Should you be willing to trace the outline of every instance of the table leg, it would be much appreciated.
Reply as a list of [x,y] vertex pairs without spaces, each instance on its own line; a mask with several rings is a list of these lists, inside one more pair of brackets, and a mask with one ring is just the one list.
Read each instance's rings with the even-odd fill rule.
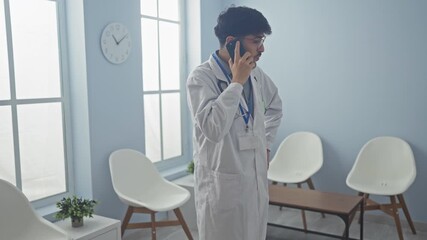
[[363,227],[364,223],[363,219],[364,215],[364,201],[362,198],[362,201],[360,203],[360,219],[359,217],[360,223],[360,240],[363,240]]
[[350,219],[346,218],[345,223],[345,235],[344,239],[348,240],[349,238],[349,231],[350,225],[349,220]]
[[350,217],[351,219],[351,214],[349,215],[336,215],[342,219],[345,225],[345,228],[344,233],[341,238],[342,239],[348,240],[350,239],[349,236],[350,222],[351,224]]

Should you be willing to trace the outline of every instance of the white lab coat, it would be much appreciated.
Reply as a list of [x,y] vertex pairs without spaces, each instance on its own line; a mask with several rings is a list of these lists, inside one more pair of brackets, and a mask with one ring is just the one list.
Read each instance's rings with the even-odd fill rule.
[[[195,168],[195,197],[197,217],[197,222],[200,240],[260,240],[265,239],[266,235],[268,207],[267,161],[266,150],[273,141],[282,117],[282,102],[278,95],[277,88],[268,76],[258,67],[254,68],[251,73],[254,101],[254,117],[249,122],[249,131],[244,130],[246,126],[239,108],[239,102],[244,109],[248,109],[242,94],[243,86],[238,83],[232,83],[227,86],[228,81],[212,55],[209,60],[198,67],[191,73],[187,81],[188,104],[190,109],[194,125],[193,140]],[[247,134],[252,135],[252,149],[241,150],[247,148],[251,148],[251,143],[239,141],[239,137]]]

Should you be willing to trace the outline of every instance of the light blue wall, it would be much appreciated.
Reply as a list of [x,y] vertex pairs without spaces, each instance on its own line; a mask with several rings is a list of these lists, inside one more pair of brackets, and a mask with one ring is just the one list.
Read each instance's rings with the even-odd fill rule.
[[[123,214],[119,209],[110,207],[120,203],[112,188],[108,162],[108,158],[111,152],[119,148],[126,147],[144,151],[143,113],[141,60],[140,17],[139,0],[128,0],[124,1],[118,0],[86,0],[84,5],[88,83],[90,122],[93,194],[96,199],[100,199],[101,203],[99,210],[107,215],[118,216]],[[132,51],[127,61],[119,65],[113,65],[106,61],[101,52],[100,44],[100,36],[103,29],[109,22],[120,22],[128,26],[132,40]]]
[[[253,0],[232,2],[257,8],[263,12],[272,25],[273,33],[266,41],[266,51],[259,64],[273,79],[277,84],[284,102],[285,118],[279,132],[275,148],[280,140],[292,132],[302,130],[314,131],[320,135],[324,143],[325,157],[324,166],[314,178],[316,186],[323,190],[353,193],[345,184],[345,179],[361,146],[370,138],[380,135],[392,135],[401,137],[409,142],[413,148],[417,162],[418,177],[405,196],[414,220],[427,222],[427,209],[423,208],[427,198],[423,184],[427,181],[425,173],[427,169],[427,109],[424,105],[427,100],[427,54],[426,1],[401,1],[393,0],[363,1]],[[68,13],[77,25],[70,33],[74,48],[70,49],[72,70],[74,110],[75,157],[77,162],[75,171],[77,192],[87,195],[92,191],[93,197],[101,202],[97,209],[98,214],[118,218],[123,218],[124,205],[119,201],[112,188],[108,165],[108,156],[115,148],[130,147],[143,151],[144,143],[142,97],[141,50],[139,0],[74,0],[80,2],[73,11],[82,11],[83,23],[79,23],[79,14]],[[132,52],[128,60],[120,65],[112,65],[103,58],[98,40],[105,25],[112,21],[122,22],[128,26],[133,42]],[[231,1],[201,0],[199,9],[201,22],[195,38],[200,40],[201,50],[195,58],[203,61],[219,46],[213,32],[217,16]]]
[[217,17],[219,13],[224,9],[222,6],[220,1],[214,0],[216,1],[208,0],[200,0],[202,4],[201,5],[201,43],[202,61],[206,61],[209,57],[211,53],[217,49],[219,44],[217,39],[214,33],[214,27],[216,24]]
[[427,180],[427,40],[427,1],[414,0],[410,1],[390,0],[364,1],[270,0],[247,0],[245,1],[225,1],[225,4],[234,3],[256,8],[266,16],[272,26],[273,34],[266,39],[265,52],[259,64],[272,78],[276,83],[284,102],[285,118],[280,128],[275,146],[291,132],[305,130],[313,131],[319,134],[324,144],[324,166],[314,177],[315,185],[322,190],[353,193],[345,184],[346,177],[361,147],[371,138],[382,135],[391,135],[403,138],[411,145],[416,159],[417,167],[417,178],[405,195],[413,220],[427,222],[427,210],[424,205],[427,200],[425,184]]
[[[100,202],[96,210],[97,214],[122,219],[126,207],[119,200],[113,190],[109,171],[108,158],[111,152],[120,148],[132,148],[144,152],[143,107],[142,91],[140,19],[139,0],[77,0],[68,3],[67,19],[69,28],[70,51],[70,74],[71,78],[73,126],[74,139],[73,143],[75,164],[74,169],[74,177],[76,181],[75,190],[77,194],[92,197]],[[102,54],[100,46],[100,38],[103,28],[110,22],[119,22],[124,24],[128,27],[132,41],[132,51],[127,61],[119,65],[114,65],[106,61]]]
[[[131,148],[144,152],[144,131],[143,126],[144,120],[142,90],[142,73],[140,8],[139,0],[75,0],[67,2],[67,13],[70,62],[70,74],[71,86],[73,145],[74,150],[73,154],[75,162],[73,175],[76,181],[74,188],[77,194],[87,197],[92,197],[100,202],[96,209],[97,214],[120,219],[124,217],[125,207],[119,200],[112,187],[108,163],[108,158],[111,152],[120,148]],[[216,15],[219,10],[220,2],[213,1],[187,0],[191,5],[186,7],[192,11],[185,18],[195,32],[189,32],[187,38],[195,45],[188,46],[192,54],[185,59],[194,66],[200,64],[202,51],[212,51],[205,45],[217,41],[211,36],[207,36],[207,31],[204,24],[197,24],[193,21],[200,21],[201,16],[208,16],[209,23],[216,20]],[[132,48],[130,56],[123,64],[114,65],[106,61],[102,54],[100,46],[100,38],[103,28],[110,22],[119,22],[127,25],[132,41]],[[185,143],[191,143],[189,138]]]

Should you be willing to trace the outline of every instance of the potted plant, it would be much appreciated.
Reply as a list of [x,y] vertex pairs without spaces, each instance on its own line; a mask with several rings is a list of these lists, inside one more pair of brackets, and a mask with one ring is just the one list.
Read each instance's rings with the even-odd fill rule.
[[194,161],[192,161],[188,164],[187,168],[187,172],[191,174],[194,174]]
[[78,198],[77,196],[72,196],[74,197],[70,197],[64,198],[60,201],[56,203],[56,205],[60,211],[56,213],[55,218],[63,220],[70,217],[72,222],[72,227],[79,227],[83,225],[83,217],[93,217],[94,207],[98,202],[94,200],[84,199],[82,197]]

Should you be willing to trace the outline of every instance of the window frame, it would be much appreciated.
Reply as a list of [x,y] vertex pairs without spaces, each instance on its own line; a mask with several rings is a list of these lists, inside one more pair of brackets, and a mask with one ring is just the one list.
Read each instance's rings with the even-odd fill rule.
[[[162,108],[161,95],[167,93],[180,93],[181,117],[181,155],[171,158],[163,159],[163,153],[164,149],[163,147],[162,124],[160,128],[161,146],[161,160],[154,163],[160,172],[172,171],[173,169],[181,167],[191,161],[190,156],[191,143],[189,135],[188,112],[186,98],[186,88],[187,66],[188,65],[186,56],[187,51],[186,44],[186,34],[187,36],[186,28],[187,24],[186,13],[186,9],[187,0],[178,0],[179,13],[179,17],[178,21],[175,21],[161,18],[157,16],[156,17],[140,14],[141,20],[144,18],[157,21],[158,36],[157,40],[159,44],[160,42],[159,22],[162,21],[166,22],[179,23],[180,45],[180,54],[179,58],[181,63],[179,68],[180,72],[180,90],[160,90],[160,85],[158,90],[152,90],[146,91],[143,89],[142,93],[143,99],[145,95],[154,94],[159,95],[159,102],[160,118],[162,121]],[[159,58],[159,68],[160,66],[160,44],[157,50]],[[158,12],[159,0],[156,0],[157,6],[157,10]],[[159,69],[159,77],[160,75],[160,67]],[[144,132],[145,130],[145,122],[144,124]],[[159,78],[159,85],[161,80]]]
[[72,140],[71,117],[71,111],[69,87],[68,56],[66,27],[65,0],[43,0],[48,1],[55,2],[56,6],[56,10],[58,38],[58,56],[60,75],[60,97],[37,98],[27,99],[16,99],[15,76],[14,58],[11,23],[11,15],[9,2],[12,0],[3,0],[4,4],[6,39],[8,58],[10,93],[10,100],[0,100],[0,106],[10,106],[12,119],[15,171],[15,176],[16,186],[22,190],[22,176],[20,168],[20,152],[17,110],[18,105],[26,104],[49,103],[60,103],[62,110],[62,117],[61,115],[63,129],[62,130],[64,149],[64,163],[65,185],[65,192],[52,195],[39,199],[31,201],[34,208],[42,208],[54,204],[64,197],[74,194],[74,185],[72,161]]

